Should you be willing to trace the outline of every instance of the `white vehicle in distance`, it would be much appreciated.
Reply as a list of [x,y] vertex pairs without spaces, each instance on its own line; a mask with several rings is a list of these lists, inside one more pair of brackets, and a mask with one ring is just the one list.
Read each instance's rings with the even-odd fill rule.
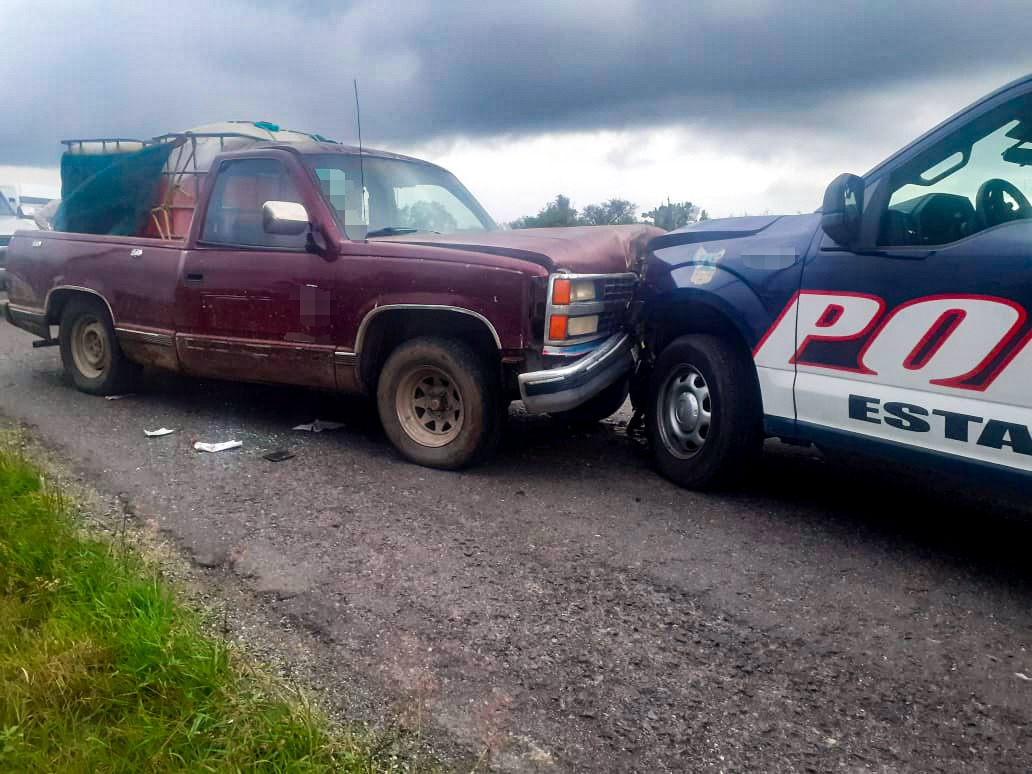
[[28,229],[33,230],[38,228],[33,220],[20,217],[6,195],[0,197],[0,290],[6,289],[6,267],[7,247],[15,231]]
[[32,220],[38,211],[50,203],[60,198],[60,193],[58,189],[52,186],[29,184],[22,184],[18,186],[15,204],[15,210],[20,217]]

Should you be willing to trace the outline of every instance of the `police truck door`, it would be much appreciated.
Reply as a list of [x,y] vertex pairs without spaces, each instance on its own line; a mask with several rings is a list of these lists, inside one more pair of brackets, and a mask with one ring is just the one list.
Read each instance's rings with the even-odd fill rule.
[[897,156],[896,162],[865,180],[864,223],[871,247],[846,251],[825,236],[805,265],[797,307],[795,410],[798,422],[865,439],[882,440],[903,449],[1032,471],[1032,355],[1030,310],[1032,305],[1032,163],[1032,98],[1026,91],[977,108]]

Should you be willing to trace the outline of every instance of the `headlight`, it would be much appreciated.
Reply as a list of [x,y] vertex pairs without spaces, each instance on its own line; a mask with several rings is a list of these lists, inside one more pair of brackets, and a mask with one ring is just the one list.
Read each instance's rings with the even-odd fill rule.
[[596,288],[594,280],[580,280],[558,279],[553,282],[552,297],[552,303],[556,305],[567,305],[571,303],[591,301],[596,300]]
[[572,302],[594,301],[596,298],[596,289],[594,281],[588,280],[583,280],[579,281],[575,281],[571,283],[571,298]]
[[591,315],[589,316],[573,317],[569,318],[567,325],[567,333],[569,337],[577,337],[596,333],[598,329],[599,315]]
[[570,338],[574,338],[592,334],[598,331],[599,315],[592,315],[573,317],[562,315],[552,315],[549,322],[549,338],[554,341],[560,341]]

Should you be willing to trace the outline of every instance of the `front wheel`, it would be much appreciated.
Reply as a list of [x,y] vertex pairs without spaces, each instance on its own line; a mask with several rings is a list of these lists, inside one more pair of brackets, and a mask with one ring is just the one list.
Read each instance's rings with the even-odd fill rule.
[[665,348],[657,360],[650,379],[646,426],[656,465],[666,477],[686,488],[705,489],[726,485],[747,475],[757,459],[762,444],[762,411],[751,363],[725,340],[715,336],[698,334],[680,337]]
[[458,469],[478,462],[490,455],[497,444],[503,422],[503,407],[498,377],[484,358],[462,342],[444,337],[420,337],[401,344],[388,358],[379,377],[377,392],[378,409],[384,429],[394,446],[409,460],[433,468]]

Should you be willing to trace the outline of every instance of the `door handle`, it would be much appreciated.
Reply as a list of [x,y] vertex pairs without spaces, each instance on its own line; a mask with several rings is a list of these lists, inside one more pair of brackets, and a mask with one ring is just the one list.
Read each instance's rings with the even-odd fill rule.
[[204,277],[204,273],[191,273],[189,272],[185,274],[185,280],[188,282],[199,282],[203,281]]

